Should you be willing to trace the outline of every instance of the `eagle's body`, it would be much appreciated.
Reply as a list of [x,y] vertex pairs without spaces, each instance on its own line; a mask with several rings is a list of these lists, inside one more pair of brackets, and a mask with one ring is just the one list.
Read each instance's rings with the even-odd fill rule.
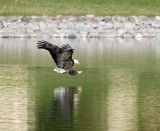
[[79,74],[82,72],[80,71],[76,71],[71,68],[75,65],[74,64],[78,63],[78,60],[74,60],[73,61],[72,56],[74,52],[74,49],[69,45],[68,44],[61,46],[63,47],[59,47],[56,45],[54,45],[46,41],[38,41],[37,46],[40,49],[45,49],[49,51],[52,57],[58,68],[55,68],[54,71],[56,71],[58,73],[67,73],[67,71],[70,75],[74,75]]

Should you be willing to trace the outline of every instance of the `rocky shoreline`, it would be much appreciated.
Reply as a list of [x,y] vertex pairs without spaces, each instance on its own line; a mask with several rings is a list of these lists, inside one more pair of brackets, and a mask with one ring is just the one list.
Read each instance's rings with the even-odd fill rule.
[[85,16],[31,16],[7,16],[9,17],[0,16],[0,38],[43,38],[47,37],[54,38],[76,38],[80,37],[91,38],[114,38],[118,37],[127,38],[160,37],[160,16],[151,17],[143,16],[108,16],[101,16],[87,15]]

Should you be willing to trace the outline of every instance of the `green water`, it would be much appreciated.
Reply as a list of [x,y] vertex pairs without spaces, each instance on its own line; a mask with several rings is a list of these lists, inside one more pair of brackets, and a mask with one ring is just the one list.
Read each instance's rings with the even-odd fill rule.
[[160,39],[152,38],[154,39],[88,39],[45,39],[56,44],[60,45],[68,43],[75,49],[74,57],[80,61],[81,65],[75,66],[75,69],[84,71],[80,76],[73,76],[58,74],[53,71],[54,64],[48,52],[44,50],[39,50],[35,47],[35,43],[41,39],[0,39],[0,131],[159,131],[160,129],[160,42],[159,44]]

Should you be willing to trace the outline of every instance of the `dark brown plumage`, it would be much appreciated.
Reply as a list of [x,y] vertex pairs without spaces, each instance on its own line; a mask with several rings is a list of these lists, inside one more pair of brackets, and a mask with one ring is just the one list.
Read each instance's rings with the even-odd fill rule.
[[73,52],[74,54],[74,49],[69,45],[67,44],[60,47],[59,47],[56,45],[54,45],[46,41],[38,41],[37,46],[40,49],[45,49],[49,51],[52,57],[58,68],[63,69],[71,75],[75,75],[79,73],[77,71],[72,69],[72,68],[74,65],[74,60],[72,58]]

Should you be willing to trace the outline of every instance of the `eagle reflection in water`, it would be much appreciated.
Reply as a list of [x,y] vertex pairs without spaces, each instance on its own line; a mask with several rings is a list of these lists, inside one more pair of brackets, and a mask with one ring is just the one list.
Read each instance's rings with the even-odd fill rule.
[[80,87],[75,87],[74,86],[67,88],[63,87],[55,88],[54,91],[54,99],[53,103],[55,104],[53,104],[54,108],[53,106],[54,115],[56,118],[56,120],[60,120],[62,123],[62,121],[65,122],[70,122],[72,120],[73,116],[76,111],[76,107],[78,106],[79,96],[82,90],[82,88]]

